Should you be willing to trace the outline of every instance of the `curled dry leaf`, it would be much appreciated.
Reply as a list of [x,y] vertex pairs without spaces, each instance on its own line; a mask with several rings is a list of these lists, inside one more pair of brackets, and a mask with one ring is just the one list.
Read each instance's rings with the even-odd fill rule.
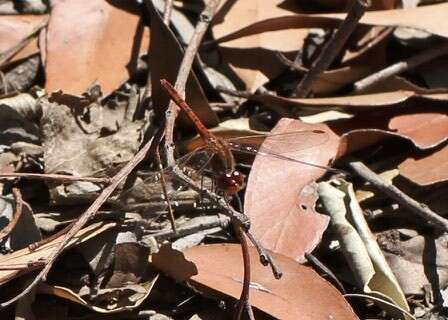
[[[381,298],[392,301],[397,305],[407,311],[410,310],[403,292],[379,247],[374,236],[371,232],[365,219],[361,208],[356,199],[352,185],[341,179],[333,182],[323,182],[319,183],[319,194],[324,207],[331,217],[331,225],[338,238],[343,253],[359,285],[367,293],[379,296]],[[392,312],[392,315],[397,316],[396,311],[388,309],[387,306],[381,306],[387,311]]]
[[[253,306],[279,319],[342,319],[340,320],[358,319],[339,291],[322,278],[309,267],[303,266],[291,259],[279,254],[273,254],[273,257],[283,272],[283,276],[280,280],[276,280],[268,267],[262,266],[259,262],[259,257],[255,248],[251,247],[250,252],[252,278],[250,292],[250,301]],[[186,250],[183,254],[173,250],[164,252],[163,257],[159,257],[156,266],[177,280],[182,281],[186,280],[184,270],[189,264],[194,264],[197,269],[197,274],[191,276],[187,281],[193,287],[207,295],[218,296],[227,295],[239,300],[243,278],[243,267],[241,247],[235,244],[215,244],[196,247]],[[176,256],[177,264],[172,263],[171,256]],[[321,304],[325,300],[325,307]],[[155,254],[152,261],[156,258],[157,254]]]
[[[30,250],[28,247],[5,255],[0,255],[0,284],[3,284],[21,275],[31,272],[37,268],[41,268],[42,264],[57,247],[58,247],[64,236],[63,235],[39,247],[35,250]],[[117,225],[111,221],[107,223],[99,222],[84,228],[71,240],[65,249],[75,246],[76,244],[84,242],[109,229]]]
[[[106,289],[100,289],[92,301],[84,298],[79,294],[68,288],[50,285],[43,283],[39,284],[38,288],[38,292],[44,294],[53,295],[79,304],[99,313],[112,313],[125,311],[134,309],[141,305],[144,300],[148,297],[152,289],[158,278],[156,273],[151,280],[137,285],[135,284],[126,285],[120,288]],[[106,302],[107,306],[104,306]]]
[[[328,225],[328,217],[321,215],[314,211],[314,205],[317,198],[313,187],[309,185],[324,174],[326,170],[319,168],[283,160],[272,157],[258,155],[254,162],[249,176],[245,198],[245,212],[251,219],[251,229],[265,247],[275,252],[283,254],[294,259],[301,260],[305,252],[311,252],[320,241],[322,234]],[[262,147],[285,156],[315,164],[326,166],[335,157],[339,142],[338,137],[324,124],[308,125],[299,121],[285,118],[280,121],[271,133],[278,134],[303,130],[319,130],[324,134],[308,135],[285,135],[280,143],[271,137],[267,137]]]
[[52,8],[51,16],[46,37],[44,49],[46,82],[45,87],[48,91],[62,90],[71,94],[80,95],[95,82],[99,82],[106,96],[120,86],[135,72],[138,57],[141,52],[146,52],[149,45],[149,32],[143,25],[140,18],[141,10],[137,3],[95,0],[86,3],[74,0],[56,1]]
[[[151,81],[152,99],[154,108],[158,116],[163,118],[167,105],[168,107],[169,97],[166,92],[161,86],[160,79],[166,79],[174,84],[184,53],[182,48],[174,34],[163,22],[162,18],[155,8],[151,1],[147,2],[151,17],[151,36],[150,59]],[[195,74],[191,70],[186,86],[186,100],[204,124],[209,127],[217,126],[218,122],[218,118],[209,105],[204,93]],[[191,122],[181,113],[179,116],[179,124],[184,127],[192,128]]]

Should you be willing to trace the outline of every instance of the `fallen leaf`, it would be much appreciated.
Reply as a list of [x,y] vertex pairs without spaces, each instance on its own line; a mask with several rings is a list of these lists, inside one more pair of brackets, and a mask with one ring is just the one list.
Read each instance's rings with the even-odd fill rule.
[[[2,60],[4,54],[13,49],[22,41],[27,41],[26,39],[31,36],[33,32],[35,32],[37,27],[43,23],[49,16],[43,15],[13,15],[11,16],[2,16],[0,20],[0,60]],[[35,39],[31,39],[28,43],[8,60],[7,61],[8,64],[24,59],[32,55],[39,53],[39,49],[37,45],[37,33]]]
[[437,183],[447,181],[448,177],[448,163],[446,160],[448,157],[448,147],[445,146],[440,149],[427,155],[411,157],[407,159],[398,166],[400,173],[400,175],[413,182],[421,186],[428,186]]
[[[62,242],[64,235],[59,237],[39,247],[35,250],[31,250],[28,248],[21,249],[9,254],[0,255],[0,284],[3,284],[19,276],[30,272],[43,266],[42,263],[59,245]],[[106,223],[101,222],[95,223],[82,229],[76,236],[71,239],[65,249],[75,246],[76,244],[84,242],[109,229],[117,225],[116,223],[110,222]]]
[[350,110],[360,112],[383,108],[396,108],[403,105],[416,105],[431,102],[444,102],[448,101],[448,93],[424,93],[420,94],[414,91],[398,90],[400,91],[392,91],[360,95],[320,98],[288,98],[270,94],[254,94],[249,99],[261,102],[267,105],[276,105],[280,107],[297,107],[316,110],[334,108],[339,109]]
[[[304,253],[312,251],[320,241],[322,234],[328,225],[328,217],[314,212],[314,205],[317,198],[313,187],[309,185],[324,174],[327,170],[319,168],[283,160],[268,156],[257,155],[252,167],[248,180],[245,196],[245,212],[251,219],[251,230],[266,248],[297,260],[303,259]],[[323,124],[309,125],[299,121],[285,118],[281,120],[272,131],[273,135],[304,130],[304,135],[297,134],[285,135],[280,143],[276,143],[275,137],[268,137],[263,144],[262,147],[285,156],[318,165],[326,166],[335,157],[339,141],[337,136]],[[323,132],[321,134],[306,134],[307,130]]]
[[[128,310],[132,310],[140,306],[149,295],[158,278],[157,274],[150,280],[138,285],[129,285],[118,288],[99,290],[99,292],[93,301],[86,300],[77,293],[68,288],[54,285],[49,285],[45,283],[40,283],[38,287],[38,292],[42,294],[52,295],[61,298],[74,302],[95,311],[103,314],[120,312]],[[108,299],[110,304],[105,307],[104,303],[101,299],[103,294],[107,300]],[[114,299],[109,299],[111,295]]]
[[71,94],[80,95],[95,82],[99,83],[103,89],[106,96],[123,84],[135,71],[138,56],[142,52],[146,52],[149,45],[149,31],[142,25],[140,17],[141,10],[138,5],[131,2],[122,3],[98,0],[91,1],[84,3],[74,0],[56,1],[53,5],[45,43],[46,47],[40,49],[45,51],[45,70],[46,80],[45,87],[47,91],[62,90]]
[[[283,277],[277,281],[272,274],[270,268],[263,266],[259,263],[259,257],[255,248],[250,247],[251,271],[252,275],[250,291],[250,301],[253,306],[279,319],[358,319],[349,305],[338,291],[310,268],[302,265],[291,259],[279,254],[273,254],[273,258],[283,272]],[[185,251],[182,260],[177,259],[177,264],[170,263],[170,255],[181,257],[182,253],[172,250],[159,259],[164,261],[163,267],[159,262],[156,266],[177,280],[184,281],[184,268],[186,264],[194,264],[198,270],[197,274],[192,276],[187,282],[197,290],[208,295],[217,296],[227,295],[239,300],[243,279],[243,267],[241,247],[235,244],[215,244],[194,247]],[[325,301],[325,307],[322,306],[322,301]]]
[[[151,1],[147,1],[151,16],[151,39],[150,56],[151,84],[153,106],[159,118],[164,118],[166,108],[169,102],[169,97],[165,90],[161,87],[160,79],[166,79],[174,84],[177,77],[178,70],[180,66],[184,53],[182,48],[172,31],[164,24],[160,15],[154,7]],[[218,125],[218,118],[211,108],[195,74],[191,70],[186,86],[186,100],[204,124],[208,127],[212,127]],[[182,127],[193,128],[190,120],[181,112],[177,123]]]
[[[366,12],[360,20],[360,24],[376,26],[406,27],[420,29],[430,33],[444,37],[448,37],[448,31],[446,17],[446,11],[448,8],[448,3],[442,3],[413,8],[373,11]],[[336,14],[304,14],[286,15],[268,19],[260,20],[251,24],[246,22],[244,27],[227,33],[216,40],[217,43],[222,43],[265,32],[269,32],[290,29],[298,29],[318,27],[321,28],[336,28],[345,17],[347,13],[338,13]]]
[[[319,195],[324,207],[331,217],[331,225],[341,246],[342,251],[359,285],[366,293],[377,295],[381,298],[395,302],[395,304],[407,311],[410,310],[403,292],[390,268],[366,222],[361,208],[357,202],[353,188],[351,184],[340,179],[333,182],[323,182],[319,183]],[[388,310],[386,306],[381,306],[387,311],[391,312],[392,315],[397,316],[396,310]]]

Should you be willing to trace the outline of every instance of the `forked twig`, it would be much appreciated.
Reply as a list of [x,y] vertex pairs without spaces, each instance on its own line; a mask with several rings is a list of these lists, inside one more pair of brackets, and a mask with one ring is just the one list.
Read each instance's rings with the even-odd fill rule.
[[359,21],[364,14],[365,10],[370,6],[370,0],[355,0],[344,21],[342,22],[337,30],[330,39],[324,46],[320,54],[312,64],[312,66],[298,84],[295,90],[295,97],[306,97],[311,90],[312,85],[319,75],[329,67],[339,53],[351,34],[355,29]]

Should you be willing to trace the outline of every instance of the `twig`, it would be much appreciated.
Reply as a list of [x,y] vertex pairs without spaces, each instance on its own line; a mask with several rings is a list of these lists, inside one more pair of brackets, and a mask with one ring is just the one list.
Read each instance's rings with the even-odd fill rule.
[[328,275],[333,282],[338,288],[341,293],[344,294],[346,293],[344,288],[342,284],[332,271],[325,265],[316,257],[313,254],[309,253],[305,253],[305,258],[315,267],[325,274]]
[[239,238],[242,249],[243,261],[244,268],[243,283],[243,287],[238,304],[238,308],[234,318],[237,320],[241,320],[243,314],[243,310],[246,309],[250,320],[255,320],[252,308],[250,304],[250,291],[251,273],[250,256],[249,249],[247,241],[244,230],[239,226],[234,226],[234,228],[238,238]]
[[[175,88],[180,94],[183,99],[185,96],[185,89],[188,77],[190,73],[194,59],[199,48],[202,39],[217,9],[220,0],[209,0],[200,16],[199,22],[197,24],[188,46],[186,50],[182,61],[179,70],[175,84]],[[179,113],[179,109],[175,103],[171,101],[166,112],[165,139],[165,145],[167,161],[167,166],[173,166],[175,165],[173,136],[175,121]]]
[[163,129],[160,129],[153,138],[145,144],[141,150],[111,179],[111,183],[106,187],[92,204],[78,219],[67,233],[60,243],[51,253],[48,258],[44,267],[31,283],[17,296],[7,301],[0,304],[0,309],[7,307],[27,294],[40,282],[45,279],[54,262],[59,256],[65,247],[70,241],[82,228],[97,212],[107,199],[118,186],[122,180],[124,180],[137,165],[145,158],[149,151],[154,151],[158,144],[162,135]]
[[49,174],[27,173],[0,173],[0,180],[15,178],[21,178],[33,180],[39,180],[62,181],[83,181],[95,183],[108,183],[112,180],[109,178],[83,177],[78,177],[69,175],[55,174]]
[[12,192],[14,196],[16,202],[14,215],[8,225],[0,231],[0,243],[6,237],[10,234],[17,224],[22,214],[23,210],[23,201],[20,189],[16,188],[12,188]]
[[356,0],[347,15],[344,21],[343,20],[338,29],[324,46],[320,54],[313,63],[309,71],[301,80],[298,84],[295,90],[295,97],[306,97],[311,90],[311,86],[317,77],[319,75],[329,67],[339,53],[351,34],[355,29],[358,23],[365,11],[370,5],[370,0]]
[[179,226],[176,233],[170,230],[163,230],[156,233],[150,235],[155,238],[159,241],[165,240],[182,237],[188,235],[204,230],[219,227],[223,229],[227,228],[229,224],[230,220],[227,216],[218,215],[216,216],[206,216],[198,217],[198,221],[192,221],[197,218],[193,218],[190,222],[187,222],[188,226]]
[[292,70],[295,71],[305,74],[306,73],[310,71],[306,68],[302,66],[295,61],[292,61],[287,58],[282,52],[278,52],[277,51],[276,56],[280,62]]
[[166,182],[165,175],[162,165],[161,161],[160,156],[159,148],[157,148],[156,153],[156,160],[158,167],[159,165],[160,173],[160,177],[161,177],[160,181],[165,199],[165,201],[168,207],[168,215],[172,229],[174,233],[177,233],[177,231],[175,223],[175,219],[173,210],[166,186]]
[[281,278],[283,274],[281,270],[276,264],[269,253],[267,252],[255,236],[250,231],[247,231],[247,235],[250,240],[254,245],[260,257],[260,263],[265,266],[270,265],[275,278],[280,279]]
[[413,199],[400,190],[391,183],[384,180],[362,163],[358,161],[354,161],[349,163],[350,168],[354,170],[357,174],[370,183],[375,187],[387,195],[395,200],[401,205],[408,208],[412,212],[429,221],[439,228],[446,232],[448,231],[448,220],[433,212],[428,206]]
[[448,43],[444,41],[444,43],[438,46],[429,49],[419,53],[412,57],[406,60],[397,62],[360,80],[354,83],[354,92],[356,93],[364,90],[370,87],[375,84],[385,80],[390,77],[412,69],[422,64],[439,57],[448,54]]
[[163,21],[165,25],[169,25],[171,17],[173,6],[173,0],[165,0],[165,3],[163,17]]

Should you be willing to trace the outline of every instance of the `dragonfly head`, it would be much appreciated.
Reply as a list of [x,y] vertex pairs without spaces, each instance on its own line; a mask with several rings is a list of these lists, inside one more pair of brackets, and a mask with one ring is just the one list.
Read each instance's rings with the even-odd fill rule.
[[235,194],[241,190],[244,187],[245,183],[245,175],[240,172],[236,170],[233,170],[235,171],[222,173],[217,176],[217,187],[221,190],[228,194]]

